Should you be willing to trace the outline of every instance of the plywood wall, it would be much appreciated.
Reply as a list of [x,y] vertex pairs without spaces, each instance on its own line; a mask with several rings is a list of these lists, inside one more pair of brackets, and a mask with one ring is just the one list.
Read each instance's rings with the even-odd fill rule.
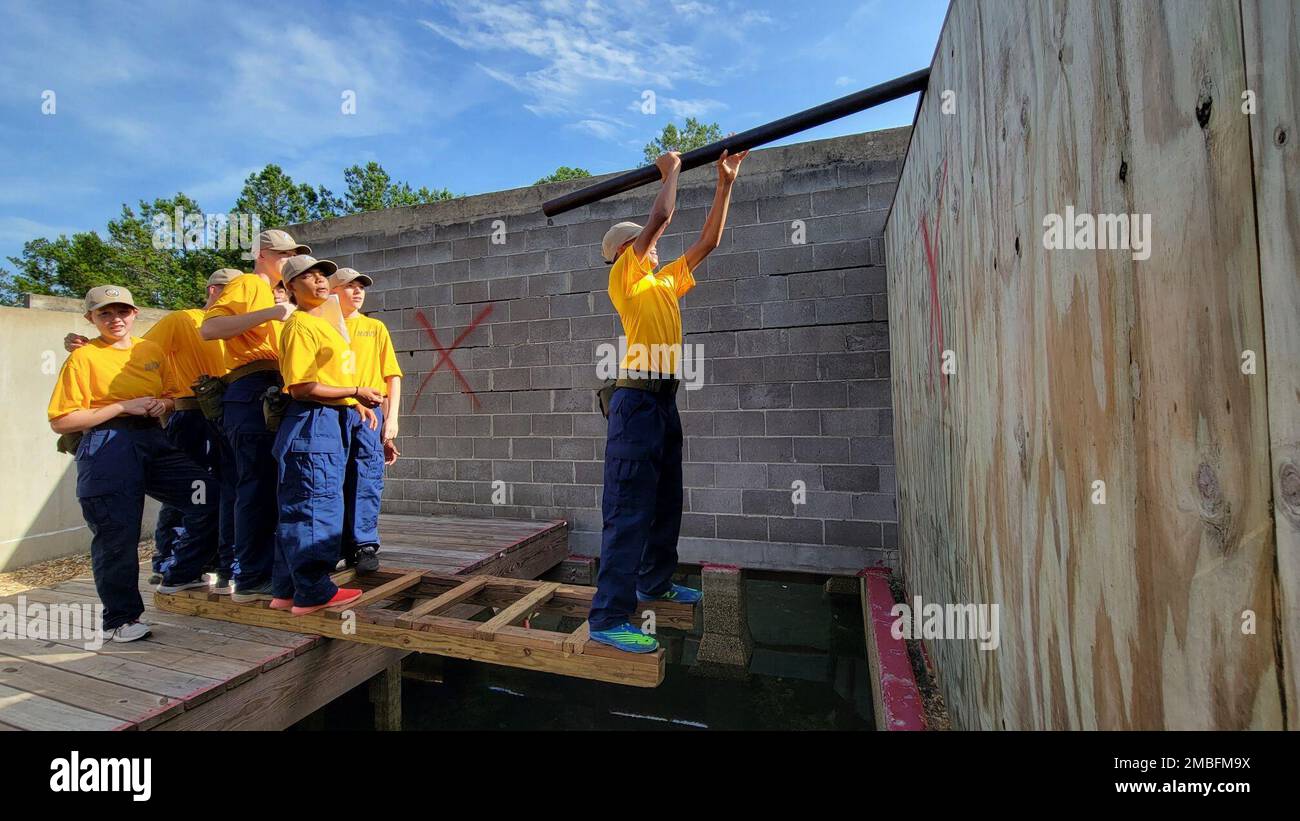
[[[1278,641],[1295,637],[1280,621],[1269,426],[1268,363],[1297,344],[1283,333],[1265,338],[1251,145],[1253,120],[1240,109],[1247,78],[1241,8],[1236,2],[1098,3],[957,0],[948,14],[886,232],[901,544],[908,592],[934,603],[998,603],[1001,647],[984,652],[969,640],[928,641],[956,727],[972,728],[1278,728],[1284,721]],[[1046,248],[1044,217],[1070,213],[1150,217],[1149,251]],[[1295,295],[1295,235],[1278,240],[1293,267],[1265,287]],[[1256,373],[1242,373],[1244,351],[1257,352]],[[1300,84],[1292,58],[1290,84],[1273,92],[1283,97]]]
[[1256,96],[1257,108],[1251,119],[1252,153],[1256,196],[1261,280],[1267,359],[1268,399],[1278,576],[1278,606],[1288,726],[1300,730],[1300,7],[1291,0],[1243,0],[1242,8],[1248,87]]

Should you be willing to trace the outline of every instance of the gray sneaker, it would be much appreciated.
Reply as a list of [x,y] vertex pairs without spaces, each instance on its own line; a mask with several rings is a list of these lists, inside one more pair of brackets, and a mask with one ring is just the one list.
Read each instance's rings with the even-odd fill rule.
[[159,584],[156,589],[158,593],[171,594],[192,589],[208,589],[208,583],[206,578],[201,576],[197,579],[182,583],[171,584],[165,583]]
[[230,577],[216,574],[216,582],[211,592],[218,595],[230,595],[234,589]]
[[145,623],[138,621],[134,621],[119,626],[112,631],[111,636],[111,641],[119,643],[124,643],[136,641],[145,638],[151,634],[151,628]]
[[235,592],[231,594],[231,600],[237,603],[254,603],[260,601],[271,601],[274,597],[271,584],[269,581],[262,584],[245,588],[236,587]]
[[376,572],[380,565],[377,557],[378,547],[374,545],[364,545],[359,548],[356,559],[356,567],[358,574],[367,574]]

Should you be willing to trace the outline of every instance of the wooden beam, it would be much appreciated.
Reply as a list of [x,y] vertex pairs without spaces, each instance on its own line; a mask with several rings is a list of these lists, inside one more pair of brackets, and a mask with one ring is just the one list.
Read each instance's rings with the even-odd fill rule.
[[408,573],[398,578],[384,583],[365,592],[357,599],[349,603],[327,608],[321,612],[334,619],[341,619],[345,612],[358,610],[368,605],[391,597],[397,593],[417,585],[421,579],[421,573]]
[[460,585],[435,598],[420,601],[413,605],[409,611],[396,619],[396,626],[411,626],[415,620],[427,615],[435,615],[440,611],[460,602],[475,594],[487,584],[488,577],[476,576],[470,578]]
[[487,622],[478,627],[475,632],[477,638],[488,640],[492,640],[493,636],[500,628],[510,626],[528,616],[553,595],[559,585],[555,583],[544,583],[533,591],[504,609]]
[[[663,680],[665,657],[663,649],[647,654],[632,654],[590,643],[583,653],[566,655],[561,647],[551,647],[547,636],[539,636],[542,640],[523,647],[510,640],[500,641],[481,639],[472,633],[479,623],[438,616],[423,616],[418,622],[430,622],[427,629],[411,629],[358,621],[355,634],[340,636],[338,621],[317,613],[296,617],[267,608],[239,605],[227,600],[212,601],[154,594],[159,609],[265,627],[283,627],[291,625],[294,631],[339,638],[347,641],[425,653],[638,687],[655,687]],[[346,642],[326,642],[326,648],[340,646]],[[265,675],[275,675],[290,666],[285,665]],[[463,630],[471,635],[460,635],[452,629]],[[520,631],[527,633],[544,633],[548,631]]]
[[379,731],[402,731],[402,710],[401,695],[402,663],[398,661],[370,680],[370,700],[374,709],[375,729]]
[[563,643],[563,648],[566,654],[581,654],[590,638],[590,627],[589,622],[584,621],[581,626],[565,639]]

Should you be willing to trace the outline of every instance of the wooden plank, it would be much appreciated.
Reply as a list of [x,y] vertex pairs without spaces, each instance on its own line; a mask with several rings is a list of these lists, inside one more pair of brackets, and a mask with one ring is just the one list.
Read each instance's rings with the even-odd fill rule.
[[[167,648],[124,649],[131,645],[107,644],[96,653],[76,645],[31,640],[7,639],[0,643],[0,658],[7,656],[54,666],[94,678],[187,702],[211,696],[224,689],[230,678],[210,677],[181,670],[181,659],[173,657],[178,652]],[[252,677],[256,671],[223,659],[208,657],[212,660],[201,668],[216,673],[217,663],[229,664],[232,671]],[[160,661],[172,667],[156,666],[139,659]]]
[[465,582],[450,590],[436,597],[418,602],[412,606],[408,612],[399,617],[396,621],[398,626],[408,626],[422,616],[433,615],[473,595],[483,588],[487,582],[487,578],[482,576],[471,577]]
[[192,730],[282,730],[325,706],[343,694],[363,684],[379,672],[400,661],[407,655],[405,651],[374,645],[342,641],[324,641],[316,648],[269,672],[263,674],[243,685],[156,726],[155,731]]
[[571,654],[581,654],[590,638],[590,627],[589,622],[583,621],[581,625],[572,634],[565,638],[563,645],[565,652]]
[[1288,729],[1300,730],[1300,321],[1300,199],[1295,196],[1296,179],[1300,179],[1300,6],[1284,0],[1242,0],[1247,86],[1256,96],[1256,112],[1247,118],[1250,123],[1264,329],[1264,368],[1256,371],[1266,375],[1271,468],[1282,656],[1280,663],[1286,694]]
[[349,603],[324,609],[321,613],[328,617],[336,620],[341,619],[346,612],[359,610],[373,603],[381,601],[418,584],[421,579],[420,573],[408,573],[398,578],[386,582],[366,591],[357,599]]
[[497,629],[492,636],[494,641],[522,647],[544,648],[557,651],[564,651],[564,643],[568,636],[558,632],[513,626],[504,626]]
[[[525,646],[462,635],[443,629],[413,630],[358,621],[355,633],[346,637],[347,641],[452,657],[640,687],[656,687],[663,677],[664,654],[662,650],[647,654],[629,654],[609,648],[607,653],[590,644],[582,655],[564,655],[563,650],[552,647]],[[315,613],[295,618],[266,608],[243,606],[224,601],[213,602],[154,594],[159,606],[191,615],[220,618],[269,627],[291,618],[298,629],[325,635],[338,635],[338,622]],[[427,615],[420,620],[443,621],[466,628],[479,627],[476,623]],[[275,675],[285,666],[263,676]],[[327,647],[346,642],[329,642]]]
[[491,640],[493,636],[500,628],[512,625],[516,622],[526,618],[551,597],[559,586],[557,583],[545,583],[505,608],[490,619],[476,628],[476,636],[481,639]]
[[8,724],[24,730],[57,730],[100,731],[130,728],[130,723],[114,717],[104,715],[19,690],[0,684],[0,712]]
[[[948,709],[957,729],[1231,729],[1280,727],[1282,712],[1278,680],[1265,384],[1240,372],[1242,350],[1260,350],[1263,329],[1250,169],[1250,121],[1240,110],[1244,69],[1239,4],[1218,2],[1101,4],[1022,0],[1000,4],[954,3],[945,25],[886,229],[891,384],[902,556],[909,593],[935,603],[997,604],[1002,614],[998,652],[984,652],[972,641],[928,641]],[[1044,222],[1076,215],[1150,217],[1144,248],[1074,250],[1053,247]],[[1240,613],[1255,612],[1257,634],[1242,640]]]
[[182,711],[184,706],[182,701],[97,679],[51,666],[9,657],[0,657],[0,685],[134,724],[139,729],[147,729]]
[[[158,610],[151,603],[152,590],[144,597],[146,612],[144,620],[151,625],[169,625],[185,628],[200,634],[214,634],[275,647],[292,648],[299,654],[319,641],[321,637],[278,630],[270,630],[214,620],[197,619]],[[87,586],[79,582],[66,582],[44,590],[54,593],[75,595],[97,600],[93,586]],[[42,601],[68,601],[57,597],[45,598],[44,594],[38,593]]]

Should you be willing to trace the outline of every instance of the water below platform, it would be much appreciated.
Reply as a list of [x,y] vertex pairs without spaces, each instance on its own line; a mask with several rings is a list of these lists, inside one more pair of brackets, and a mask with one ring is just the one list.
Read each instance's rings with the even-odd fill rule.
[[[667,651],[666,677],[657,689],[636,688],[460,660],[409,656],[403,684],[403,730],[565,730],[586,729],[865,730],[874,728],[860,601],[857,595],[830,595],[811,577],[790,576],[779,580],[746,578],[747,611],[754,648],[747,676],[728,678],[703,675],[695,662],[702,631],[661,630],[659,637]],[[367,686],[357,688],[296,725],[293,729],[363,730],[374,727]],[[580,623],[575,619],[538,618],[533,627],[569,631]],[[680,582],[699,587],[699,575],[686,575]]]

